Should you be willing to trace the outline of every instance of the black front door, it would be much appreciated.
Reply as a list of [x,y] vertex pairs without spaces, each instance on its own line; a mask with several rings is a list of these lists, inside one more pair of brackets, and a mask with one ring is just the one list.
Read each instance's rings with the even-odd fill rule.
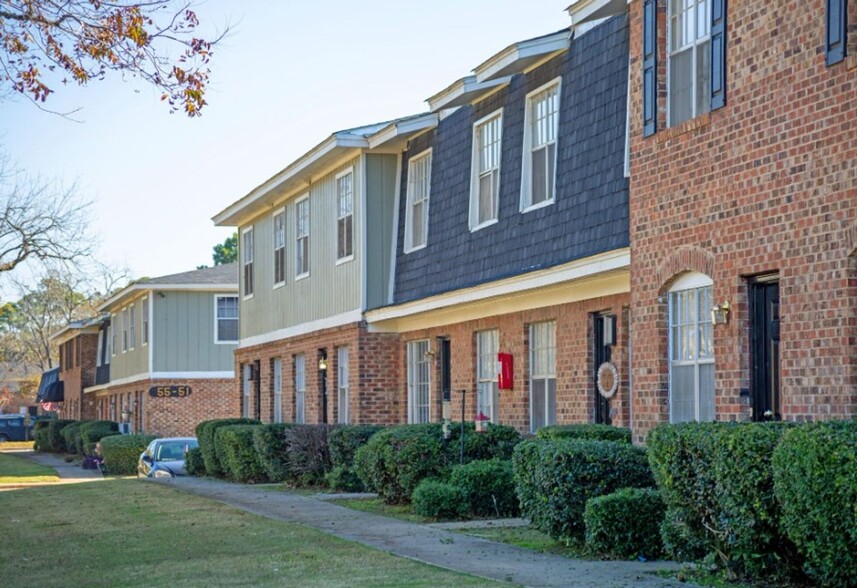
[[611,361],[613,341],[608,339],[614,337],[615,317],[611,315],[595,315],[593,327],[594,331],[593,366],[593,376],[595,395],[595,423],[611,424],[610,409],[610,401],[599,393],[597,385],[597,377],[598,369],[603,363]]
[[779,348],[780,332],[779,281],[769,279],[765,280],[761,279],[750,284],[750,327],[752,374],[751,372],[753,421],[781,420],[780,401]]
[[438,338],[440,357],[440,385],[442,401],[451,401],[451,344],[449,338]]

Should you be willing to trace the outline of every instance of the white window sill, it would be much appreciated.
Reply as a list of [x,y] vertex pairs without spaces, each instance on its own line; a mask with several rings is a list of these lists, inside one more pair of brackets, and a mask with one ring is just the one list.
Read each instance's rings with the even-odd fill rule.
[[415,252],[426,248],[428,244],[424,244],[417,246],[409,248],[404,249],[404,253],[407,254]]
[[350,262],[354,260],[354,256],[353,254],[351,255],[337,260],[335,264],[337,266]]
[[555,199],[549,199],[551,200],[546,200],[534,205],[527,206],[526,208],[522,208],[520,212],[523,214],[549,206],[555,203]]
[[309,272],[307,272],[296,276],[295,278],[295,282],[297,282],[305,279],[309,277],[310,276]]
[[252,299],[254,298],[254,294],[250,294],[242,297],[243,302],[244,301],[247,301]]
[[216,340],[213,342],[217,345],[226,344],[233,345],[238,344],[239,340],[231,340],[233,341],[225,340]]
[[273,283],[272,290],[276,290],[285,286],[287,282],[283,281],[282,282],[278,282],[274,284]]
[[472,233],[483,229],[498,223],[498,219],[493,219],[483,223],[470,228],[470,232]]

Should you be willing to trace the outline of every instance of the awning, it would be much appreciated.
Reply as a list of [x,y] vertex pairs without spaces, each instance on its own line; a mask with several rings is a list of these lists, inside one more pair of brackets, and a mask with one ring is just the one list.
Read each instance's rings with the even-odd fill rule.
[[58,381],[49,385],[45,393],[44,397],[39,400],[39,402],[47,402],[51,403],[62,402],[64,401],[64,382]]
[[[59,368],[56,368],[43,372],[37,394],[36,403],[47,402],[56,402],[63,401],[64,393],[64,388],[59,378]],[[48,399],[49,394],[52,398],[59,393],[59,400],[54,400]]]

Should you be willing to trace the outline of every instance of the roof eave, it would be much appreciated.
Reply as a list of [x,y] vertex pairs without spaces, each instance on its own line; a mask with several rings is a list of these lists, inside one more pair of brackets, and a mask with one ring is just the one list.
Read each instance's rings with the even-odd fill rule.
[[576,0],[566,9],[571,19],[573,27],[589,22],[616,15],[626,11],[630,0]]
[[368,141],[370,149],[374,149],[396,147],[404,147],[409,139],[417,134],[436,127],[439,119],[438,115],[434,113],[428,113],[424,115],[393,123],[382,129],[369,137]]
[[460,79],[441,91],[427,99],[431,111],[436,112],[473,103],[494,92],[511,81],[511,76],[504,77],[479,83],[475,75],[471,75]]
[[535,64],[550,58],[568,49],[572,30],[568,29],[550,35],[513,44],[493,56],[473,69],[477,82],[484,82],[525,72]]

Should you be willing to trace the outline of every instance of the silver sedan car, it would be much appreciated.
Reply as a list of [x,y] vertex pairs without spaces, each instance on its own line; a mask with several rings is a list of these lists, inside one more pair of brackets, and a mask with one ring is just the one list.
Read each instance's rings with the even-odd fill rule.
[[174,437],[170,438],[160,438],[153,440],[139,458],[137,472],[138,477],[159,478],[172,478],[177,476],[186,475],[185,464],[186,455],[189,450],[198,447],[198,440],[193,437]]

